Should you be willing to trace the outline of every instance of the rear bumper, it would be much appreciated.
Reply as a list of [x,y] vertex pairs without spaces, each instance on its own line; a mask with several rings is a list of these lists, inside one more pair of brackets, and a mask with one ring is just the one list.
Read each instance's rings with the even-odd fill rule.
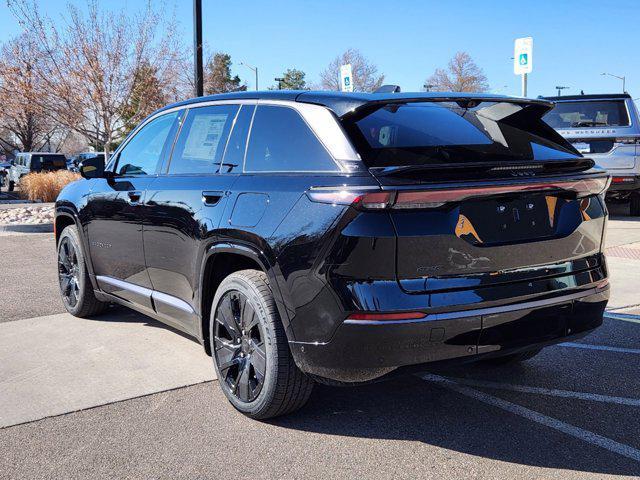
[[554,297],[503,306],[428,315],[424,319],[392,322],[346,321],[339,326],[328,343],[289,342],[297,365],[308,374],[343,382],[357,382],[375,379],[399,367],[429,363],[466,360],[470,361],[489,356],[497,356],[515,351],[530,349],[563,341],[569,337],[585,334],[601,325],[604,311],[609,297],[608,286],[602,289],[588,288]]

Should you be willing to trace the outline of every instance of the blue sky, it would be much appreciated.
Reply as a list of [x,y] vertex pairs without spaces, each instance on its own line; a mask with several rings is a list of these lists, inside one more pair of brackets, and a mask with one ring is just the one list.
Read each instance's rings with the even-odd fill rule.
[[[235,1],[203,0],[204,37],[211,49],[228,52],[234,62],[234,70],[252,89],[254,85],[253,72],[238,64],[242,61],[259,67],[261,88],[265,88],[287,68],[295,67],[305,71],[309,82],[317,82],[319,74],[334,57],[349,47],[358,48],[386,74],[386,82],[400,85],[404,91],[417,91],[436,67],[444,67],[457,50],[467,51],[484,70],[493,92],[516,95],[520,93],[520,79],[512,73],[513,39],[531,35],[534,39],[534,70],[529,79],[529,96],[554,94],[556,84],[573,87],[564,94],[611,92],[621,91],[621,82],[614,78],[601,76],[602,71],[627,76],[627,90],[635,97],[640,97],[640,27],[640,0],[598,1],[587,0],[496,1],[439,0],[411,1],[394,0],[308,1],[301,0],[255,1]],[[192,42],[192,2],[188,0],[165,0],[164,12],[175,12],[186,41]],[[3,0],[0,9],[0,40],[5,41],[20,30]],[[66,0],[41,0],[42,8],[55,20],[65,13]],[[109,8],[139,9],[145,0],[101,0]]]

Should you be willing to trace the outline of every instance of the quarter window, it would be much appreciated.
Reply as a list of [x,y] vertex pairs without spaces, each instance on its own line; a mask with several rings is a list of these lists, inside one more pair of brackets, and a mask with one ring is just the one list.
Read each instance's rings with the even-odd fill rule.
[[337,166],[327,151],[299,114],[293,108],[261,105],[257,107],[251,131],[246,158],[245,171],[251,172],[308,171],[337,171]]
[[238,110],[238,105],[218,105],[212,106],[195,108],[189,111],[175,147],[169,167],[169,174],[216,173],[219,168],[233,122]]
[[118,158],[117,171],[120,175],[141,175],[154,174],[163,152],[169,134],[172,126],[179,112],[173,112],[159,117],[146,124],[120,151]]

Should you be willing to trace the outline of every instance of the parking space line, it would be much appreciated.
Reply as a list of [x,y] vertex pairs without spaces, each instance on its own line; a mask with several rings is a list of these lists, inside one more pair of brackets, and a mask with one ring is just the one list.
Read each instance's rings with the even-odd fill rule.
[[605,395],[583,392],[577,392],[557,389],[553,389],[495,382],[469,379],[453,377],[446,377],[455,382],[455,383],[475,387],[496,389],[535,394],[545,395],[583,400],[632,406],[640,406],[640,399]]
[[640,324],[640,316],[637,315],[620,313],[606,312],[603,316],[608,319]]
[[431,374],[421,374],[420,377],[424,380],[438,384],[446,388],[489,405],[496,407],[561,432],[585,442],[605,449],[636,461],[640,463],[640,451],[630,446],[562,421],[527,408],[485,393],[459,384],[453,380]]
[[597,345],[579,343],[569,342],[559,344],[559,346],[574,348],[578,348],[592,350],[608,351],[620,353],[640,354],[640,349],[636,349],[628,348]]

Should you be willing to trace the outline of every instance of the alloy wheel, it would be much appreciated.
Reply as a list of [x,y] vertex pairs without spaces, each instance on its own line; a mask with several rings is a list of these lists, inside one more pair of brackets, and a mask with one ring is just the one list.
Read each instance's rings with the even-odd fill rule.
[[266,355],[264,331],[257,314],[251,304],[243,293],[234,290],[225,293],[218,304],[215,314],[214,341],[214,353],[220,376],[219,380],[225,384],[231,394],[243,402],[251,402],[258,396],[264,383],[266,368]]
[[64,237],[61,241],[58,251],[58,272],[60,288],[63,299],[69,307],[75,307],[78,302],[80,293],[79,278],[79,263],[76,248],[68,237]]

